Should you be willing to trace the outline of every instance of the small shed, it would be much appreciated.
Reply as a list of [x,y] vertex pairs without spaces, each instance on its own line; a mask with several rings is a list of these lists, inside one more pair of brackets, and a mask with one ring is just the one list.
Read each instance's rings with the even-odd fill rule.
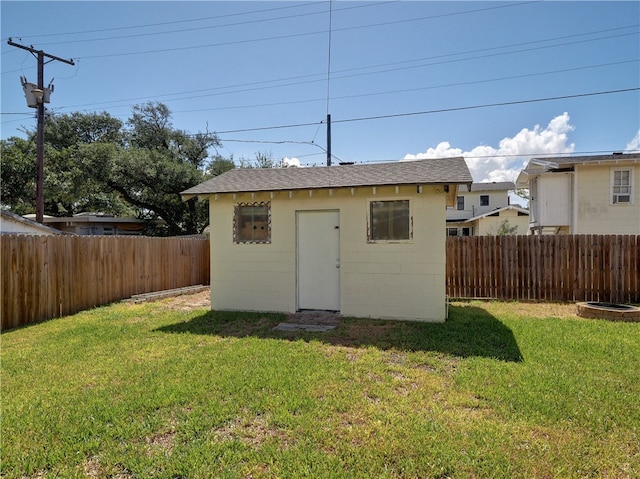
[[335,311],[347,316],[442,322],[446,316],[445,271],[445,206],[455,204],[459,184],[471,185],[472,179],[463,157],[388,163],[345,165],[326,167],[259,169],[234,169],[180,193],[185,200],[198,196],[210,202],[211,280],[211,304],[213,310],[242,310],[288,312],[311,310]]

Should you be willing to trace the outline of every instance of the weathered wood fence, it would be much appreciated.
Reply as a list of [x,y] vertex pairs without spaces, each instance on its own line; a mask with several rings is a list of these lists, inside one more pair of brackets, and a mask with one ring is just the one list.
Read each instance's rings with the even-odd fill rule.
[[[1,284],[0,313],[0,327],[6,329],[64,315],[127,298],[136,294],[210,283],[209,241],[202,238],[184,237],[162,238],[114,236],[59,236],[1,235],[0,240],[0,280]],[[586,301],[605,301],[625,303],[640,303],[640,236],[587,235],[513,236],[447,237],[447,295],[458,298],[493,298],[505,300]]]
[[450,297],[465,298],[494,298],[508,300],[591,301],[625,303],[640,303],[640,236],[598,235],[552,235],[546,236],[503,236],[453,237],[447,238],[447,293]]
[[0,235],[1,306],[0,315],[2,329],[14,327],[69,314],[93,307],[128,298],[136,294],[201,284],[209,284],[209,241],[203,238],[187,237],[166,238],[123,236],[78,236]]

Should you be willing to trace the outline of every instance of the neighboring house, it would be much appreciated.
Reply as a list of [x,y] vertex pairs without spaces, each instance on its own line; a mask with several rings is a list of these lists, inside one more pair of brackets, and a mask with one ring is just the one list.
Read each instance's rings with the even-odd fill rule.
[[56,235],[63,234],[59,230],[49,227],[6,210],[0,210],[0,233],[16,233],[40,235]]
[[528,234],[529,215],[529,211],[517,205],[508,205],[490,212],[479,215],[461,223],[462,228],[467,227],[472,231],[474,236],[487,236],[485,235],[495,236],[503,233],[504,228],[512,230],[511,234],[525,235]]
[[[478,218],[488,213],[494,213],[498,210],[510,205],[509,192],[516,190],[513,182],[487,182],[485,183],[473,183],[469,189],[466,185],[461,185],[454,205],[446,209],[446,236],[473,236],[496,233],[489,233],[489,228],[482,227],[480,231],[476,227],[482,225],[470,220]],[[518,234],[526,234],[528,230],[527,221],[518,220]],[[520,224],[524,225],[524,228],[520,229]]]
[[640,169],[640,153],[627,154],[616,153],[609,155],[543,158],[532,159],[518,177],[517,186],[529,189],[530,199],[530,229],[536,234],[640,234],[640,190],[638,183],[638,176]]
[[471,176],[463,157],[389,163],[306,168],[234,169],[183,192],[184,200],[197,196],[209,201],[211,232],[211,304],[213,310],[243,310],[293,312],[305,310],[337,311],[346,316],[417,320],[440,322],[446,318],[445,272],[445,238],[442,232],[447,204],[454,204],[459,184],[471,184]]
[[[70,217],[59,217],[45,216],[43,220],[45,224],[64,232],[73,233],[79,235],[139,235],[143,234],[144,228],[144,222],[135,218],[124,218],[98,213],[80,213]],[[35,215],[25,215],[28,217],[35,217]]]

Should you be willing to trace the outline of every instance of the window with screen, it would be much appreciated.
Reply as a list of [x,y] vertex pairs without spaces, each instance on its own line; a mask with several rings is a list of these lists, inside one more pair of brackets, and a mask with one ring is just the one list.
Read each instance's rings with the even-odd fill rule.
[[612,169],[611,174],[612,204],[630,204],[632,197],[632,169]]

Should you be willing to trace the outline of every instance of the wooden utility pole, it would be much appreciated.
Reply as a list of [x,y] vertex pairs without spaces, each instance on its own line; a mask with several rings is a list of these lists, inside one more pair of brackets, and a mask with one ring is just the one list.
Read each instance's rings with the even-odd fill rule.
[[332,157],[331,148],[331,115],[327,113],[327,166],[331,166]]
[[38,76],[37,91],[38,102],[37,105],[37,166],[36,189],[36,221],[40,223],[44,223],[44,143],[45,101],[44,70],[45,58],[50,58],[49,62],[55,60],[72,65],[76,65],[71,59],[67,60],[44,52],[43,50],[38,50],[32,46],[26,46],[14,42],[9,37],[8,44],[28,51],[34,55],[37,59]]

